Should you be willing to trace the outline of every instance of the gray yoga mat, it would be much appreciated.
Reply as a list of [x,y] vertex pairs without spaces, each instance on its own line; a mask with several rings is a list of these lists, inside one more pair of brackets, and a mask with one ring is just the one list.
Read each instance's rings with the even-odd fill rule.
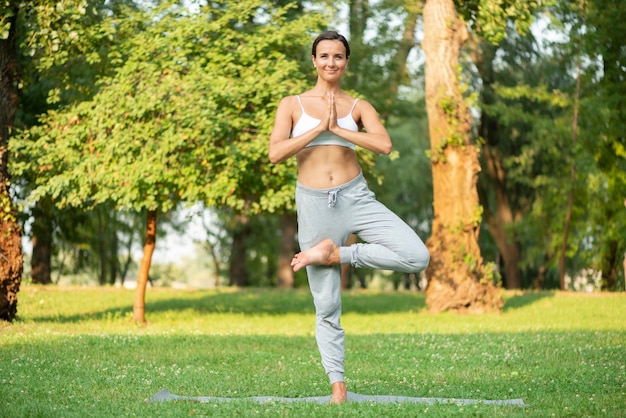
[[[352,392],[348,392],[347,401],[357,403],[376,403],[380,404],[397,403],[422,403],[431,405],[439,403],[460,405],[479,404],[525,406],[523,399],[493,400],[461,399],[449,398],[427,398],[400,396],[378,395],[364,395]],[[272,402],[305,402],[323,404],[328,404],[331,398],[330,395],[326,396],[294,398],[279,397],[271,396],[261,396],[238,398],[203,396],[198,397],[192,396],[182,396],[173,394],[166,389],[164,389],[144,401],[148,403],[180,400],[193,401],[205,403],[214,402],[253,401],[261,403]]]

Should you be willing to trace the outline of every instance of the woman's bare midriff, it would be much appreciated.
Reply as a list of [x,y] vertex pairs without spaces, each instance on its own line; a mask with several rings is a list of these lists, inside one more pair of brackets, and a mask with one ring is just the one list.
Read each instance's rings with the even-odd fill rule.
[[298,176],[298,181],[303,185],[310,188],[321,189],[332,188],[348,182],[358,176],[361,170],[357,160],[355,151],[346,147],[335,145],[325,145],[323,146],[316,146],[303,149],[297,155],[297,160],[299,169]]

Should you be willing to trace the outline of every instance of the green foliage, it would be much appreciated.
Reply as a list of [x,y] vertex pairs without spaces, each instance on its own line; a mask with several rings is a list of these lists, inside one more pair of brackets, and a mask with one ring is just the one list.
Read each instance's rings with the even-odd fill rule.
[[[516,236],[524,243],[527,266],[537,267],[546,262],[546,254],[558,255],[562,240],[569,185],[569,178],[571,163],[578,158],[576,153],[581,149],[571,147],[571,113],[568,107],[554,106],[550,98],[542,99],[543,88],[539,88],[539,94],[535,94],[535,89],[529,89],[521,101],[506,99],[506,89],[496,89],[503,94],[502,108],[506,106],[508,110],[501,114],[502,133],[509,132],[509,142],[504,147],[513,145],[512,149],[507,152],[504,164],[508,172],[509,188],[517,192],[513,198],[514,208],[526,215],[517,226]],[[577,205],[574,209],[574,220],[581,219],[584,214],[582,207]],[[576,183],[577,196],[582,196],[584,183]],[[550,266],[556,266],[557,258],[548,258]],[[536,253],[528,248],[536,245],[539,247]]]
[[3,0],[0,4],[0,39],[4,40],[8,39],[10,33],[11,23],[11,18],[15,16],[12,1],[8,0]]
[[[592,81],[590,88],[584,90],[584,101],[581,105],[581,127],[587,128],[581,132],[582,146],[590,152],[598,172],[593,174],[592,183],[594,187],[590,197],[589,209],[593,230],[593,246],[602,259],[599,264],[603,274],[606,288],[624,289],[625,282],[609,284],[608,277],[612,271],[619,268],[622,255],[626,253],[626,160],[626,141],[624,133],[626,129],[626,84],[624,80],[624,68],[626,68],[626,53],[623,36],[626,31],[626,12],[621,1],[616,0],[604,1],[591,0],[583,3],[582,13],[573,7],[573,12],[581,16],[579,25],[585,26],[576,30],[577,37],[580,41],[584,56],[594,63],[589,70]],[[590,72],[596,70],[596,74]]]
[[97,89],[96,79],[111,74],[123,60],[117,47],[123,38],[128,35],[118,24],[118,18],[132,12],[134,6],[132,0],[109,2],[101,0],[68,0],[60,1],[40,0],[29,6],[22,4],[20,8],[17,31],[21,65],[21,103],[17,126],[24,124],[30,126],[36,122],[34,114],[44,113],[48,108],[54,108],[92,98]]
[[[403,0],[387,0],[378,2],[354,2],[354,8],[362,11],[354,16],[349,16],[351,33],[346,34],[350,42],[351,51],[350,64],[346,73],[344,83],[346,88],[363,95],[377,110],[385,120],[390,116],[400,117],[409,115],[406,107],[415,98],[398,95],[397,85],[411,86],[414,74],[407,73],[402,79],[397,79],[400,64],[397,59],[396,54],[403,44],[410,41],[402,39],[406,16],[409,8],[417,7],[417,2],[407,2]],[[340,20],[335,26],[345,24]],[[375,32],[370,32],[370,28],[375,28]]]
[[[482,95],[494,103],[482,106],[487,115],[497,116],[499,143],[489,145],[496,146],[506,172],[508,198],[518,218],[512,232],[522,245],[523,263],[530,276],[542,266],[556,269],[563,240],[568,191],[573,187],[574,203],[566,252],[568,273],[572,275],[584,268],[590,268],[608,275],[620,260],[626,248],[619,244],[625,242],[623,197],[626,193],[626,160],[619,151],[622,140],[614,129],[620,123],[619,108],[612,100],[612,91],[620,86],[607,77],[597,56],[599,48],[595,42],[603,30],[594,31],[591,18],[598,10],[577,8],[582,3],[565,1],[552,9],[562,26],[553,27],[565,36],[547,42],[543,53],[533,36],[520,37],[512,34],[500,45],[499,56],[501,63],[493,74],[496,85],[493,97],[488,90]],[[581,93],[575,138],[573,134],[574,107],[576,103],[575,76],[577,63],[581,62]],[[612,29],[602,35],[609,38],[606,43],[613,43],[614,33]],[[616,10],[609,8],[599,14],[606,20],[612,10],[619,16]],[[611,268],[606,268],[607,256],[614,261]],[[576,174],[573,184],[570,179],[572,167]]]
[[481,278],[481,283],[492,283],[498,287],[502,287],[502,279],[496,264],[492,262],[485,263],[483,268],[484,270],[484,274]]
[[423,100],[419,100],[413,103],[404,101],[404,111],[413,116],[391,117],[388,122],[388,130],[393,142],[395,157],[379,156],[376,160],[376,171],[381,181],[369,181],[369,186],[375,193],[378,199],[409,224],[425,241],[430,232],[430,220],[432,216],[432,183],[430,163],[424,152],[429,148],[428,129]]
[[36,173],[35,188],[31,196],[34,201],[49,193],[60,206],[91,206],[112,200],[119,208],[136,210],[149,209],[170,210],[180,201],[203,201],[209,206],[226,206],[241,212],[277,211],[292,204],[293,168],[289,163],[277,168],[267,163],[266,146],[273,121],[273,110],[281,97],[302,89],[303,83],[295,61],[282,52],[309,43],[308,30],[316,25],[317,17],[309,15],[297,20],[285,21],[286,8],[267,9],[260,24],[257,11],[265,2],[250,0],[237,3],[228,2],[203,8],[197,13],[169,4],[116,21],[121,28],[135,27],[134,20],[149,22],[144,29],[125,39],[119,49],[125,57],[123,64],[114,74],[101,78],[98,92],[93,99],[44,115],[41,126],[32,128],[13,141],[12,148],[17,158],[11,170],[18,175]]
[[535,13],[543,7],[552,3],[554,0],[534,0],[530,1],[524,0],[455,0],[456,7],[459,12],[475,31],[487,40],[495,44],[497,44],[505,38],[508,25],[513,24],[520,34],[528,33],[535,17]]
[[13,205],[9,193],[0,193],[0,221],[8,223],[12,222],[16,222],[16,218],[13,209]]
[[[347,333],[346,379],[350,391],[364,394],[467,399],[522,399],[527,406],[392,404],[348,404],[336,407],[301,403],[219,403],[173,402],[149,404],[142,402],[165,387],[178,395],[244,397],[262,395],[292,397],[327,396],[331,391],[322,369],[314,337],[314,308],[309,291],[230,291],[151,289],[147,305],[151,320],[147,327],[138,327],[131,320],[132,290],[95,288],[65,289],[25,286],[21,294],[19,320],[3,328],[0,343],[0,370],[5,377],[2,408],[14,416],[189,416],[352,416],[367,417],[398,416],[619,416],[623,409],[622,386],[626,378],[624,347],[626,339],[623,323],[626,305],[623,294],[597,295],[557,293],[507,294],[502,314],[482,316],[426,313],[423,293],[344,293],[342,323]],[[27,386],[29,397],[20,393]]]

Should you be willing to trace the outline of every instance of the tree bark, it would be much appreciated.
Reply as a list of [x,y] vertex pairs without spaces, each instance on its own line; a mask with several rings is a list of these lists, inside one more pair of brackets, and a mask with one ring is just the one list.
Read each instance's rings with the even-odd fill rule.
[[431,312],[449,311],[478,313],[502,309],[503,302],[499,291],[486,275],[478,242],[481,211],[478,201],[477,176],[480,169],[477,150],[470,142],[471,115],[461,93],[458,76],[460,50],[468,35],[467,28],[458,17],[452,0],[427,0],[423,10],[424,26],[424,37],[422,46],[426,56],[426,100],[431,146],[431,163],[433,175],[434,214],[432,234],[427,243],[431,256],[430,264],[425,273],[427,280],[427,304]]
[[137,284],[134,300],[133,313],[133,317],[136,322],[145,323],[145,299],[146,289],[149,278],[149,271],[150,269],[152,256],[155,248],[157,227],[157,214],[156,210],[149,210],[147,214],[146,233],[142,259],[138,275]]
[[295,239],[297,231],[297,221],[295,215],[292,213],[281,215],[281,231],[280,246],[278,266],[278,288],[294,288],[294,273],[290,263],[295,253],[296,243]]
[[17,314],[18,295],[23,269],[23,256],[21,246],[21,228],[17,220],[16,210],[11,199],[9,190],[10,184],[10,177],[8,171],[8,142],[18,104],[18,76],[16,38],[16,25],[18,10],[18,5],[12,2],[13,16],[9,18],[10,29],[7,39],[0,39],[0,320],[13,321]]

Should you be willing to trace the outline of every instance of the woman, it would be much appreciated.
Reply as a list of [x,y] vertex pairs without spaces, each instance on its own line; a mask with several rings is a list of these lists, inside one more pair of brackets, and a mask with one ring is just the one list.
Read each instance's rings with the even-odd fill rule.
[[[341,90],[340,81],[347,68],[350,52],[347,40],[335,31],[328,31],[318,36],[312,45],[312,62],[317,72],[317,83],[312,89],[302,94],[283,98],[278,107],[269,147],[269,158],[272,163],[279,163],[295,155],[298,163],[298,180],[296,190],[296,201],[298,217],[298,239],[302,252],[296,254],[291,263],[295,272],[305,267],[316,310],[316,337],[325,370],[332,386],[331,403],[343,403],[348,399],[344,380],[344,332],[340,325],[341,303],[341,264],[348,263],[355,267],[374,268],[412,273],[422,271],[428,264],[430,256],[422,241],[409,226],[377,200],[366,184],[356,157],[355,145],[377,153],[388,154],[392,151],[391,140],[376,111],[367,101],[356,99]],[[366,242],[344,246],[349,236],[354,233]]]

